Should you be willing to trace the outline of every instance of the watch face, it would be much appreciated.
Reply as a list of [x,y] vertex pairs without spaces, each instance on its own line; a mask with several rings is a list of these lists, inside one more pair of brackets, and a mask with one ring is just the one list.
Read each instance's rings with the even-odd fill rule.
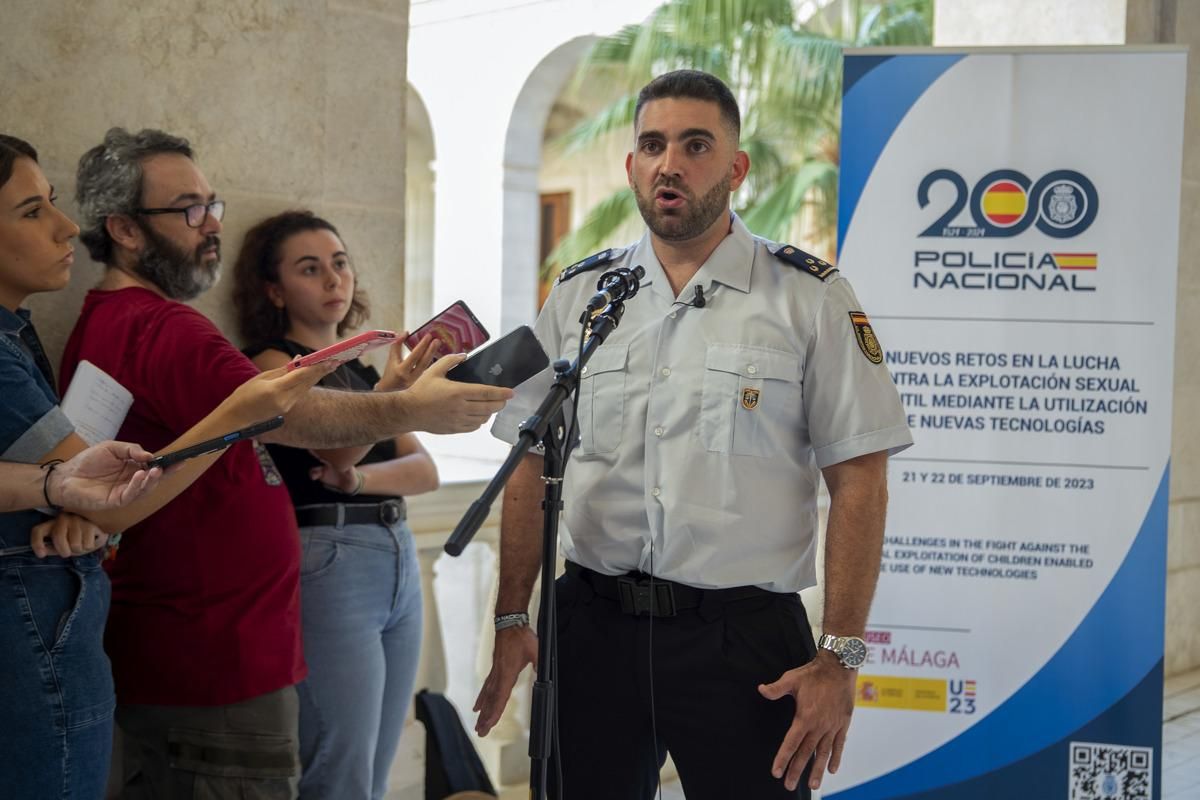
[[866,643],[862,639],[855,637],[848,637],[843,640],[838,652],[840,659],[845,666],[849,668],[858,668],[866,661],[867,653]]

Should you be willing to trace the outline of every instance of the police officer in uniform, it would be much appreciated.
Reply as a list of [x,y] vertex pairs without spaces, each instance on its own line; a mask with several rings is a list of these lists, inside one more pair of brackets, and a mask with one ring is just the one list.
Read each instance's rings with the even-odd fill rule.
[[[866,656],[863,634],[880,564],[885,509],[887,456],[912,443],[905,416],[873,332],[847,281],[830,265],[801,251],[756,238],[730,209],[730,196],[748,175],[749,157],[737,148],[741,115],[725,84],[704,72],[680,71],[660,76],[642,90],[636,107],[634,151],[625,159],[628,178],[649,231],[635,246],[600,253],[563,272],[536,324],[536,333],[552,359],[577,355],[581,313],[603,269],[641,265],[646,273],[618,328],[594,353],[582,376],[578,404],[580,443],[566,469],[563,551],[568,563],[558,588],[558,694],[563,796],[575,800],[652,798],[660,765],[670,751],[689,800],[806,797],[838,766],[853,707],[856,670]],[[485,734],[497,723],[520,671],[535,659],[538,646],[525,614],[540,564],[542,457],[530,453],[508,484],[503,505],[499,596],[493,666],[476,703],[478,733]],[[831,496],[824,558],[825,635],[815,642],[797,592],[816,583],[817,493],[822,474]],[[550,371],[525,384],[496,420],[494,435],[515,442],[518,425],[547,393]]]

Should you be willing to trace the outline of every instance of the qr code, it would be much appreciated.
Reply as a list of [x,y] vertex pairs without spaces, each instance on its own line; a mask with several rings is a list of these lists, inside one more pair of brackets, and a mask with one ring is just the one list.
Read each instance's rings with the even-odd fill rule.
[[1149,800],[1152,796],[1153,766],[1153,748],[1081,742],[1070,742],[1070,800]]

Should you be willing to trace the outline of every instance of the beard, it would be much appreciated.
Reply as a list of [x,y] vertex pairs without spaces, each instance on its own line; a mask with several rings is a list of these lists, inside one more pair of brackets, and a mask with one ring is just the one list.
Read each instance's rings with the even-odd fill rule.
[[[221,269],[219,236],[210,235],[192,252],[186,251],[143,224],[142,229],[146,237],[146,246],[139,258],[136,268],[137,273],[154,284],[168,297],[176,301],[185,302],[195,298],[212,287],[218,280]],[[205,265],[203,251],[213,245],[217,248],[215,261]]]
[[661,181],[653,187],[653,191],[663,188],[668,188],[684,197],[687,201],[683,209],[657,209],[653,193],[648,198],[642,194],[635,184],[634,192],[639,211],[648,228],[663,241],[684,241],[697,237],[705,231],[723,214],[727,214],[731,189],[731,179],[727,176],[698,199],[691,193],[673,181]]

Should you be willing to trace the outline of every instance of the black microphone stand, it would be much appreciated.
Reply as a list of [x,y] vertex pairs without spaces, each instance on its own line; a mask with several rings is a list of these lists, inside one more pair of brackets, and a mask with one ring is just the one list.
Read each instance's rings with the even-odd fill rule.
[[[512,447],[508,456],[479,499],[472,504],[444,546],[444,551],[453,556],[459,556],[482,524],[507,480],[528,451],[539,441],[544,447],[544,476],[545,485],[540,607],[538,623],[538,660],[537,677],[533,687],[529,744],[531,800],[547,800],[547,785],[556,711],[555,663],[556,639],[555,573],[558,543],[558,526],[562,503],[562,484],[566,463],[577,442],[569,440],[561,406],[576,390],[584,366],[605,338],[617,327],[625,311],[622,301],[608,305],[590,320],[590,329],[577,360],[573,364],[563,359],[554,362],[555,378],[553,385],[536,411],[521,424],[518,441]],[[636,293],[636,279],[626,298]]]

